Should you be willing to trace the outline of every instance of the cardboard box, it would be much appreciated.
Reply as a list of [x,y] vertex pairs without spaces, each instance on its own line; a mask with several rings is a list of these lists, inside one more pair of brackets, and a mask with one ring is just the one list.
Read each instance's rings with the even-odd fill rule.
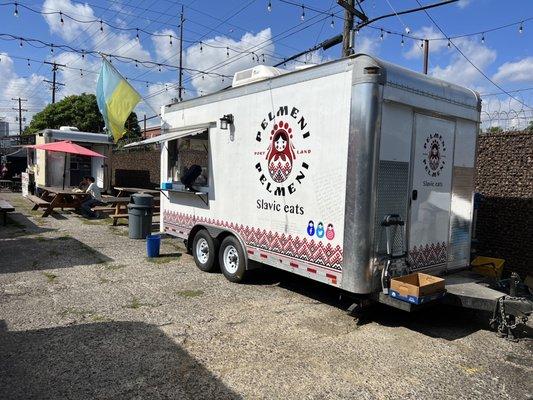
[[420,273],[415,273],[404,276],[392,278],[391,281],[389,293],[391,297],[401,300],[416,304],[421,304],[435,299],[441,297],[445,294],[445,280],[436,276]]

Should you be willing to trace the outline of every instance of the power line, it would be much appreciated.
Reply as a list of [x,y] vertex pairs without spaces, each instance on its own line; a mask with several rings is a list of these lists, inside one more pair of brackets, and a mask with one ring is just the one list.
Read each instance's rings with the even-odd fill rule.
[[[439,25],[431,16],[427,10],[423,10],[427,16],[437,28],[449,41],[460,54],[464,57],[467,62],[471,65],[487,80],[501,91],[506,94],[511,98],[512,98],[527,108],[532,108],[524,102],[515,97],[494,81],[468,58],[454,42],[450,39]],[[414,0],[419,4],[422,8],[422,6],[419,0]]]

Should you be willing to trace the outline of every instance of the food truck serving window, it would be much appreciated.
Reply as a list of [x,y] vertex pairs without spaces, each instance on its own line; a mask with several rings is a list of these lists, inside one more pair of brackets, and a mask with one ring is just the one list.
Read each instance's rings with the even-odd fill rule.
[[206,131],[198,134],[182,137],[168,142],[168,177],[171,182],[180,182],[180,178],[186,174],[189,168],[193,165],[198,165],[202,168],[202,172],[195,181],[193,185],[207,187],[209,180],[209,174],[208,167],[209,163],[208,150],[208,133]]

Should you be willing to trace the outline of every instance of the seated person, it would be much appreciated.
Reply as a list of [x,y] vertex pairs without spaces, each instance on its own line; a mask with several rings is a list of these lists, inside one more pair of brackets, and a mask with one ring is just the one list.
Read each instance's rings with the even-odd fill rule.
[[96,218],[97,214],[92,210],[92,207],[105,204],[102,203],[101,190],[95,183],[95,178],[91,176],[87,176],[89,177],[84,177],[85,184],[88,185],[85,192],[90,194],[92,196],[81,204],[82,214],[87,217],[92,218]]

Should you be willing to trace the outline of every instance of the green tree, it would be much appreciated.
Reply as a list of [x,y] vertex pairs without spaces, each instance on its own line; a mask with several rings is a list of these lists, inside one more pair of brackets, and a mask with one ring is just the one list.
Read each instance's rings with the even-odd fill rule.
[[[103,133],[105,124],[102,116],[99,111],[95,95],[83,93],[80,95],[74,95],[68,96],[56,103],[47,105],[43,110],[33,116],[29,126],[25,129],[24,134],[32,134],[40,130],[47,129],[57,129],[62,126],[72,126],[76,127],[81,131],[88,132]],[[136,138],[140,136],[140,129],[137,118],[136,113],[131,113],[125,125],[127,129],[126,137]]]
[[530,121],[527,128],[525,129],[529,132],[533,132],[533,121]]
[[504,132],[503,131],[503,128],[502,128],[498,126],[494,126],[487,129],[487,133],[495,134]]

